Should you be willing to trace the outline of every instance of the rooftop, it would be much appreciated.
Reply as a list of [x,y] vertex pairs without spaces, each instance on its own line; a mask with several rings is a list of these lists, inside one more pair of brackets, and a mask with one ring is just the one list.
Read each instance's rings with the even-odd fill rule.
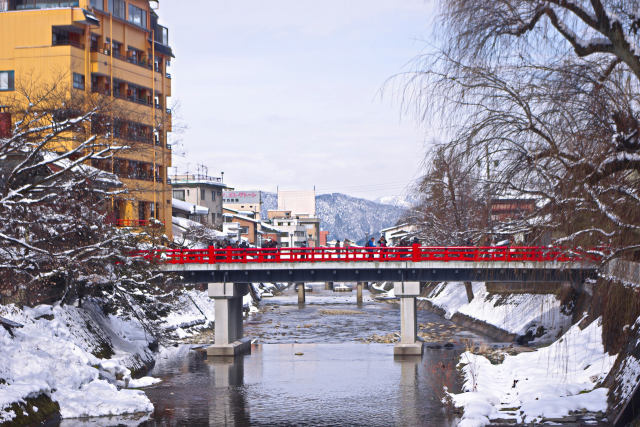
[[177,175],[173,175],[169,178],[171,178],[172,185],[210,185],[223,187],[228,188],[224,183],[222,177],[214,177],[206,175],[196,174],[179,174]]

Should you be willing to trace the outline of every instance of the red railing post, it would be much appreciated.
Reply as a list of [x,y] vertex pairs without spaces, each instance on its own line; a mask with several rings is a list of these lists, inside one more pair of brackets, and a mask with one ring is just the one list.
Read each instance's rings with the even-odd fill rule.
[[412,260],[413,262],[417,262],[420,261],[420,246],[418,243],[414,243],[412,246]]
[[215,262],[215,250],[213,246],[209,246],[208,249],[208,263],[210,264],[214,264]]

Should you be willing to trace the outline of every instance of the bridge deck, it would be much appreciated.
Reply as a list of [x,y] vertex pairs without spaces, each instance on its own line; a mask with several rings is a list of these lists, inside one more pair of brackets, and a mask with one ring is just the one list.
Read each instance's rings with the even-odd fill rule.
[[576,281],[594,273],[599,259],[594,253],[563,250],[559,248],[539,247],[423,247],[415,245],[411,247],[373,248],[350,247],[346,248],[295,248],[261,249],[257,248],[239,249],[234,248],[220,249],[213,248],[189,250],[143,251],[133,255],[158,263],[158,271],[179,273],[184,282],[303,282],[314,281],[485,281],[530,282]]

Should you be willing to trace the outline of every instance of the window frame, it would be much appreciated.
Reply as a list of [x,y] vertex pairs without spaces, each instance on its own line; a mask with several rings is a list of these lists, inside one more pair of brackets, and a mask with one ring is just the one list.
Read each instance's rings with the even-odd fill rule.
[[15,91],[15,71],[13,70],[0,70],[0,74],[6,74],[7,76],[7,87],[6,89],[2,88],[0,88],[0,92],[6,92]]
[[[148,24],[147,11],[133,4],[129,3],[127,10],[127,21],[132,24],[142,28],[148,29]],[[135,21],[136,18],[138,18],[140,22]]]
[[[125,0],[108,0],[108,12],[112,14],[116,18],[124,20],[128,19],[127,18],[127,4]],[[115,13],[117,8],[117,11],[120,13]],[[121,11],[120,9],[121,6]]]
[[[72,85],[74,89],[83,90],[85,90],[86,84],[86,78],[84,74],[73,72],[72,77]],[[80,81],[76,82],[76,77],[81,77]]]
[[104,4],[104,0],[90,0],[90,6],[98,10],[103,11],[105,10]]
[[[172,197],[178,200],[185,201],[186,197],[185,193],[186,193],[184,189],[175,189],[173,190],[172,191]],[[181,192],[182,193],[180,198],[178,196]]]

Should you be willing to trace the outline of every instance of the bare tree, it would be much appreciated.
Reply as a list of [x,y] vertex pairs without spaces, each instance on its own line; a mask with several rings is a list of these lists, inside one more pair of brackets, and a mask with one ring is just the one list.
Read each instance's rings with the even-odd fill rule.
[[[425,118],[436,111],[451,129],[448,147],[469,156],[467,160],[492,167],[482,177],[493,194],[536,198],[537,209],[514,226],[538,232],[547,232],[559,243],[581,246],[605,245],[616,248],[616,256],[624,252],[635,253],[640,249],[639,201],[640,147],[638,113],[639,73],[637,48],[638,5],[636,1],[580,2],[517,0],[486,2],[478,0],[443,1],[441,20],[446,33],[443,47],[439,53],[422,58],[410,84]],[[425,103],[422,98],[425,93],[436,96],[433,104]]]
[[58,288],[60,294],[80,289],[86,285],[102,283],[112,275],[115,263],[125,264],[128,252],[137,248],[144,237],[131,235],[114,227],[106,221],[111,199],[125,192],[115,175],[90,166],[92,161],[110,161],[114,153],[125,148],[111,145],[110,135],[91,133],[91,119],[111,107],[99,98],[76,96],[70,98],[64,85],[55,84],[45,87],[30,85],[19,90],[9,106],[14,118],[14,125],[10,134],[0,140],[0,284],[28,290],[28,294],[49,293],[50,288]]

